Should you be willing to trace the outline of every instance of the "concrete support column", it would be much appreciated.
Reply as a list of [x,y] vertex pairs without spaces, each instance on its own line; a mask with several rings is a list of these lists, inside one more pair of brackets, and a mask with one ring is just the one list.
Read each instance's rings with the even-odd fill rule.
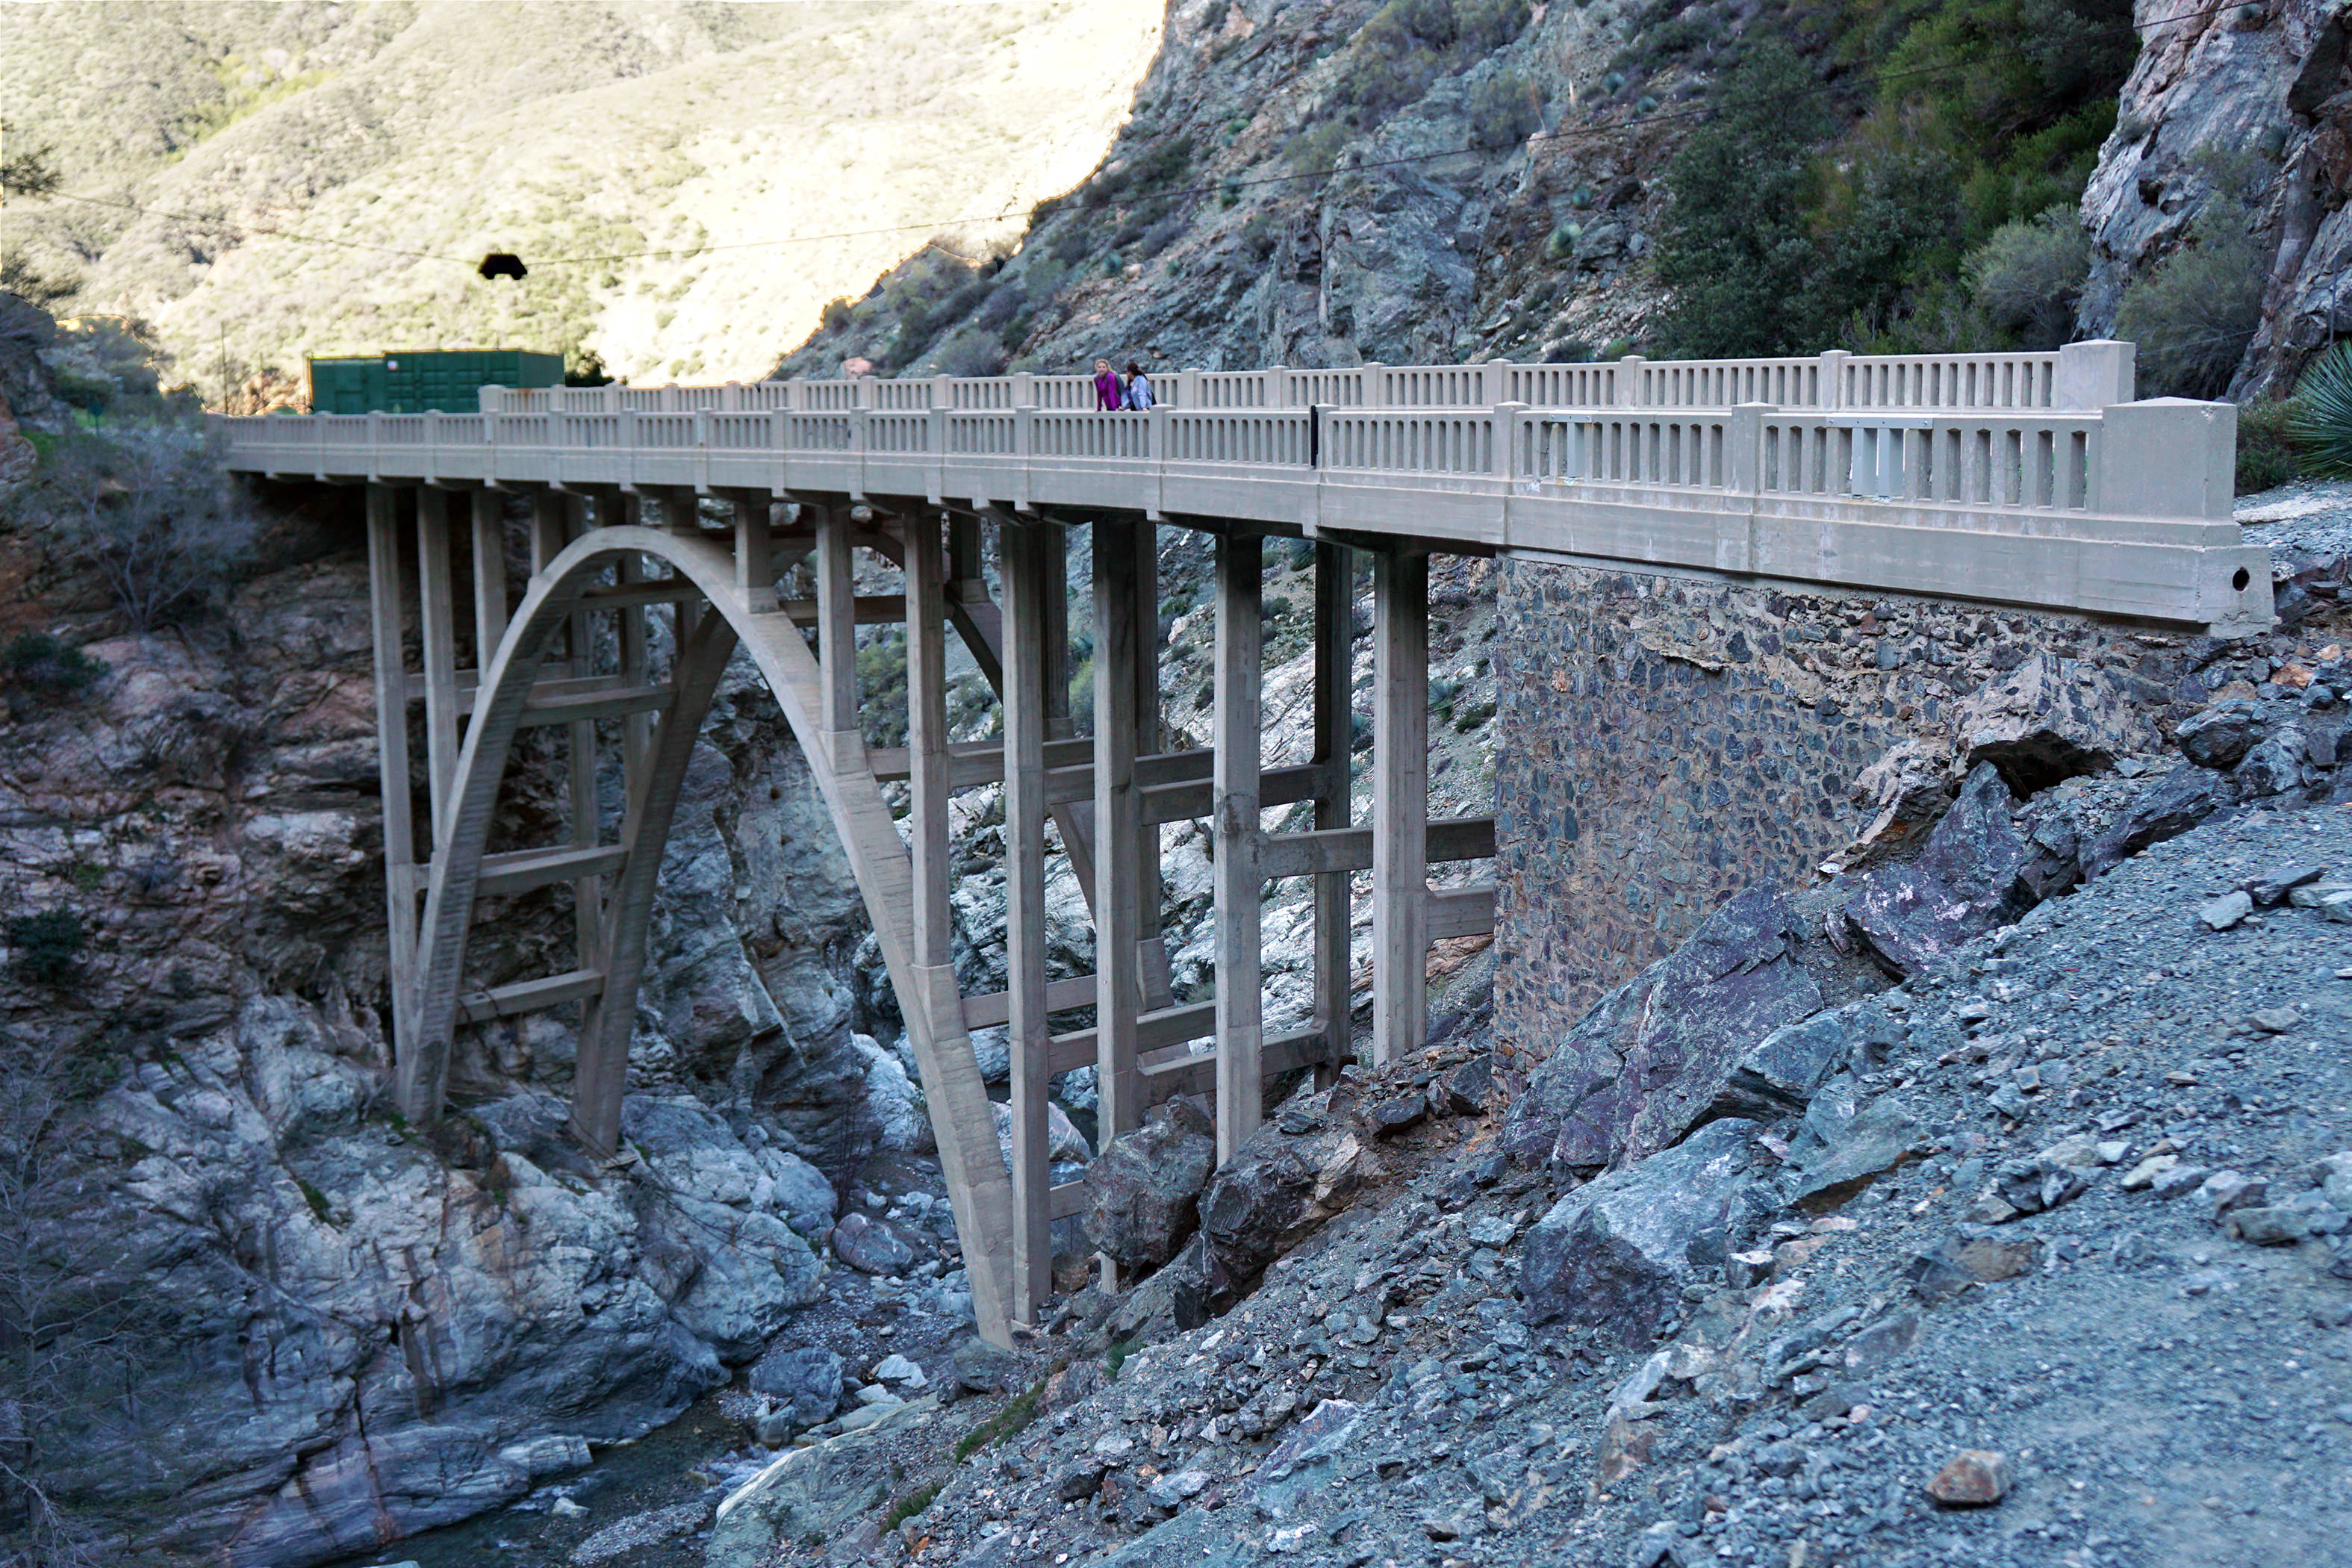
[[1012,1070],[1013,1311],[1027,1322],[1051,1293],[1050,1173],[1046,1108],[1051,1080],[1045,983],[1045,745],[1051,722],[1045,691],[1051,668],[1048,602],[1062,598],[1061,582],[1049,569],[1064,556],[1057,542],[1042,536],[1059,530],[1005,521],[999,533],[1004,605],[1003,708],[1003,724],[1008,1023]]
[[1376,658],[1374,759],[1374,968],[1373,1060],[1383,1065],[1419,1048],[1426,1036],[1425,987],[1427,876],[1427,556],[1416,551],[1379,555],[1375,561]]
[[951,965],[950,900],[948,895],[948,813],[949,789],[945,696],[945,617],[940,531],[937,516],[919,512],[906,521],[905,579],[910,785],[912,798],[910,851],[914,886],[913,931],[916,964],[926,969]]
[[775,590],[776,564],[772,541],[772,507],[767,501],[739,498],[732,502],[737,586],[752,614],[772,613],[779,607]]
[[[598,784],[600,749],[593,722],[578,721],[568,726],[568,795],[573,847],[591,849],[603,841]],[[574,881],[576,963],[583,971],[595,965],[601,950],[603,878],[584,877]],[[572,676],[579,679],[593,673],[591,614],[583,609],[572,614],[568,636]],[[583,497],[568,497],[563,517],[567,542],[585,536],[591,523]],[[634,505],[634,499],[607,494],[596,500],[599,525],[608,521],[603,514],[607,507],[618,510]]]
[[539,576],[565,544],[568,536],[567,513],[571,499],[561,491],[542,489],[532,493],[530,546],[530,569],[533,577]]
[[472,492],[472,560],[475,602],[476,669],[486,674],[505,635],[509,615],[504,535],[504,509],[508,492],[484,488]]
[[[1160,715],[1160,683],[1157,575],[1158,526],[1147,522],[1137,529],[1133,574],[1137,649],[1134,666],[1134,752],[1139,755],[1157,754],[1164,745]],[[1172,977],[1160,922],[1162,887],[1160,824],[1139,826],[1138,898],[1141,950],[1139,959],[1146,1009],[1156,1009],[1172,1005]]]
[[[1313,760],[1321,772],[1316,802],[1315,826],[1318,832],[1352,826],[1352,648],[1353,552],[1327,542],[1317,543],[1314,661]],[[1350,873],[1332,872],[1318,875],[1314,881],[1314,1022],[1323,1035],[1326,1064],[1318,1079],[1328,1077],[1351,1058],[1352,1049],[1351,1007]]]
[[446,839],[446,825],[452,805],[459,749],[456,676],[456,611],[447,491],[426,485],[416,491],[416,519],[420,600],[419,629],[427,715],[428,778],[430,783],[431,854],[439,855]]
[[399,538],[395,491],[373,482],[365,487],[364,505],[370,563],[371,616],[379,758],[380,799],[385,855],[394,1038],[400,1105],[412,1121],[428,1121],[439,1111],[439,1085],[417,1080],[415,1023],[418,931],[418,879],[411,790]]
[[1141,800],[1134,781],[1138,748],[1139,646],[1142,609],[1137,602],[1139,534],[1150,526],[1099,521],[1092,528],[1094,623],[1094,802],[1096,831],[1096,933],[1098,1147],[1140,1124],[1140,1084],[1136,1058],[1136,1027],[1142,991],[1138,946],[1142,930],[1143,837]]
[[1263,997],[1261,986],[1260,755],[1262,716],[1262,542],[1227,533],[1217,540],[1215,563],[1216,599],[1213,684],[1213,839],[1215,937],[1215,1016],[1218,1152],[1220,1163],[1230,1159],[1259,1125],[1262,1096]]
[[[631,685],[646,681],[650,658],[648,611],[644,605],[629,605],[617,611],[621,675]],[[652,751],[655,714],[632,712],[622,720],[624,800],[633,798]],[[617,576],[624,584],[647,582],[647,562],[643,555],[632,553],[622,556],[617,567]]]
[[814,509],[817,546],[814,555],[820,672],[819,721],[832,766],[837,771],[863,762],[864,749],[859,718],[855,620],[852,523],[846,512],[839,508]]

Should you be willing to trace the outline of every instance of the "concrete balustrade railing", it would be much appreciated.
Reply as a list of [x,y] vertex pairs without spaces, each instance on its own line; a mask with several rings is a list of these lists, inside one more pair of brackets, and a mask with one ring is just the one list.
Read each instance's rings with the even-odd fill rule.
[[[2094,341],[2043,353],[1860,357],[1839,350],[1796,358],[1718,361],[1651,361],[1637,355],[1602,363],[1520,364],[1502,360],[1470,365],[1167,372],[1152,378],[1159,404],[1186,410],[1334,407],[1489,407],[1513,402],[1545,407],[1727,408],[1746,402],[1820,410],[2034,410],[2089,412],[2133,399],[2133,344]],[[1097,409],[1090,376],[1023,374],[989,378],[940,376],[903,379],[798,380],[703,386],[483,389],[482,413],[761,411]]]
[[[1396,539],[1430,547],[1617,561],[2088,611],[2244,632],[2269,624],[2268,559],[2231,521],[2236,425],[2230,405],[2129,400],[2132,345],[2090,342],[2040,355],[1987,355],[1557,366],[1358,367],[1331,372],[1177,373],[1169,402],[1145,414],[1096,412],[1084,377],[1022,376],[486,394],[482,413],[225,419],[235,468],[278,475],[880,498],[896,502],[1089,509]],[[1543,401],[1462,402],[1508,390],[1554,394]],[[1759,386],[1790,398],[1719,403]],[[1286,403],[1297,387],[1329,401]]]

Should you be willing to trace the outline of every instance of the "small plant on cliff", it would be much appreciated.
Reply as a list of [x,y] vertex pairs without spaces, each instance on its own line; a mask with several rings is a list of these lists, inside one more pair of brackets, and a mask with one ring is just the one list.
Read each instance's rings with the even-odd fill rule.
[[26,632],[14,638],[0,652],[10,682],[52,700],[68,698],[89,688],[106,674],[106,665],[49,634]]
[[954,1449],[955,1459],[960,1464],[976,1453],[1024,1429],[1036,1419],[1045,1383],[1042,1380],[1021,1394],[1008,1401],[1002,1409],[960,1439]]
[[79,1509],[94,1485],[93,1459],[103,1453],[117,1462],[136,1455],[147,1422],[167,1422],[173,1416],[143,1384],[137,1350],[158,1333],[137,1261],[129,1257],[99,1175],[116,1142],[92,1129],[76,1108],[102,1065],[89,1046],[60,1049],[0,1034],[0,1563],[29,1568],[75,1568],[123,1559],[97,1546]]
[[1996,230],[1989,241],[1968,257],[1966,268],[1975,298],[1993,327],[2011,336],[2020,347],[2037,350],[2055,349],[2068,340],[2076,305],[2089,274],[2091,245],[2074,206],[2053,205],[2033,219],[2008,222]]
[[1518,143],[1543,125],[1542,107],[1537,91],[1523,73],[1507,70],[1486,79],[1470,91],[1467,106],[1474,143],[1484,150],[1497,151]]
[[2241,405],[2239,412],[2235,491],[2242,496],[2262,492],[2303,476],[2307,470],[2307,453],[2298,431],[2306,414],[2301,399],[2262,398]]
[[[2352,477],[2352,342],[2338,342],[2312,363],[2303,374],[2294,401],[2295,412],[2287,433],[2302,447],[2309,472],[2327,477]],[[2242,451],[2244,438],[2242,422]]]
[[9,503],[16,520],[43,532],[58,556],[93,571],[106,584],[131,627],[143,631],[215,599],[253,559],[257,530],[255,517],[222,467],[215,438],[194,425],[162,423],[69,433]]
[[915,1489],[899,1499],[886,1513],[881,1527],[882,1532],[887,1535],[897,1531],[900,1525],[926,1510],[940,1491],[942,1483],[935,1481]]
[[68,910],[51,910],[16,917],[8,922],[7,937],[16,965],[34,981],[53,985],[70,976],[87,941],[80,919]]

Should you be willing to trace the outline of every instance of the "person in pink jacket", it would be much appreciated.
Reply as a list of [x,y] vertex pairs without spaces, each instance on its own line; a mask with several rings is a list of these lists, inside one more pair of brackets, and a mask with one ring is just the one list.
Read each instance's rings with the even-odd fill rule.
[[1097,396],[1098,411],[1118,411],[1121,408],[1123,389],[1118,376],[1108,359],[1097,359],[1095,363],[1094,386]]

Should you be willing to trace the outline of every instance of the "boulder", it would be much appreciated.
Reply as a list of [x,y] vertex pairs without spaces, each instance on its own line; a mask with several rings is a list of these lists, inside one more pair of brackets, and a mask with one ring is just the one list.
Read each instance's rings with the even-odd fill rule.
[[2260,710],[2254,703],[2242,699],[2231,699],[2210,706],[2182,722],[2175,731],[2173,739],[2185,757],[2201,767],[2224,770],[2236,764],[2263,735]]
[[2252,800],[2284,794],[2297,789],[2303,784],[2308,745],[2303,730],[2295,724],[2284,725],[2253,744],[2231,773],[2241,798]]
[[498,1451],[499,1461],[514,1467],[534,1480],[586,1468],[593,1461],[587,1438],[578,1435],[548,1435],[510,1445]]
[[[1090,1161],[1094,1152],[1084,1136],[1058,1105],[1048,1100],[1046,1108],[1048,1158],[1055,1163]],[[1000,1149],[1009,1169],[1012,1163],[1013,1125],[1011,1106],[1003,1101],[992,1101]]]
[[994,1394],[1008,1392],[1019,1379],[1022,1364],[1016,1354],[988,1343],[975,1335],[959,1344],[953,1355],[954,1377],[960,1387],[977,1393]]
[[1214,1124],[1193,1100],[1181,1096],[1155,1109],[1143,1127],[1118,1138],[1087,1168],[1084,1223],[1087,1238],[1097,1249],[1128,1268],[1154,1268],[1167,1262],[1199,1226],[1198,1200],[1215,1166]]
[[2082,852],[2082,875],[2085,881],[2147,848],[2186,832],[2233,802],[2234,795],[2230,779],[2191,761],[2178,765],[2162,778],[2138,790],[2124,816]]
[[1832,875],[1859,870],[1903,854],[1931,828],[1949,805],[1957,783],[1950,774],[1952,752],[1948,742],[1939,737],[1911,737],[1896,743],[1857,776],[1853,788],[1854,800],[1875,811],[1872,821],[1856,840],[1837,854],[1825,868]]
[[758,1568],[772,1561],[781,1544],[811,1539],[834,1540],[890,1493],[899,1479],[896,1469],[914,1429],[930,1419],[938,1401],[927,1398],[887,1407],[867,1425],[823,1442],[787,1451],[720,1502],[703,1560],[708,1568]]
[[1707,1123],[1681,1144],[1601,1177],[1559,1200],[1529,1232],[1525,1241],[1519,1283],[1528,1320],[1538,1323],[1560,1319],[1601,1329],[1629,1346],[1644,1343],[1681,1304],[1685,1288],[1725,1264],[1759,1188],[1748,1173],[1750,1138],[1760,1127],[1750,1120],[1727,1119]]
[[1805,940],[1798,904],[1775,890],[1759,888],[1739,895],[1711,914],[1679,949],[1602,998],[1541,1064],[1514,1109],[1504,1140],[1515,1161],[1586,1169],[1643,1158],[1672,1143],[1715,1103],[1742,1055],[1774,1031],[1817,1012],[1825,999],[1822,983],[1799,952]]
[[2014,796],[2024,798],[2064,779],[2111,768],[2116,756],[2129,752],[2140,724],[2128,703],[2112,687],[2077,680],[2081,661],[2043,654],[2029,658],[2008,674],[1995,677],[1955,706],[1956,769],[1968,775],[1985,763],[1993,766]]
[[1864,1189],[1879,1176],[1910,1158],[1920,1129],[1917,1121],[1891,1097],[1876,1100],[1837,1127],[1830,1137],[1798,1152],[1800,1175],[1790,1199],[1800,1206],[1818,1214],[1837,1207]]
[[868,1275],[887,1276],[902,1273],[914,1260],[913,1251],[886,1223],[875,1221],[863,1213],[854,1211],[843,1216],[831,1234],[831,1245],[835,1257],[849,1267]]
[[1093,1335],[1088,1344],[1104,1349],[1120,1342],[1134,1347],[1156,1342],[1201,1326],[1234,1299],[1230,1276],[1203,1236],[1196,1236],[1172,1259],[1126,1296]]
[[1497,1100],[1499,1091],[1493,1069],[1492,1058],[1483,1054],[1449,1068],[1430,1083],[1427,1092],[1427,1101],[1433,1113],[1459,1116],[1478,1115]]
[[1740,1056],[1706,1113],[1710,1118],[1737,1117],[1768,1121],[1802,1110],[1816,1089],[1846,1055],[1864,1002],[1856,1002],[1776,1029]]
[[909,1076],[904,1064],[867,1035],[852,1035],[852,1045],[866,1064],[865,1077],[866,1110],[877,1128],[881,1148],[898,1152],[935,1153],[937,1146],[924,1094]]
[[1978,763],[1916,861],[1867,872],[1841,911],[1845,926],[1895,974],[1906,977],[1947,961],[1959,946],[2000,924],[2013,921],[2038,900],[2019,874],[2036,854],[2011,820],[2011,790],[1990,761]]
[[778,1347],[771,1349],[751,1367],[747,1383],[751,1392],[776,1401],[778,1408],[761,1428],[761,1439],[769,1441],[772,1422],[784,1438],[830,1419],[841,1397],[843,1363],[839,1354],[820,1347]]
[[[1297,1101],[1259,1129],[1213,1177],[1199,1204],[1202,1230],[1222,1268],[1237,1279],[1254,1279],[1273,1261],[1352,1203],[1362,1184],[1381,1174],[1381,1163],[1347,1117],[1319,1115],[1328,1096],[1347,1086],[1345,1081],[1335,1089]],[[1284,1131],[1286,1124],[1304,1127],[1297,1135]]]

